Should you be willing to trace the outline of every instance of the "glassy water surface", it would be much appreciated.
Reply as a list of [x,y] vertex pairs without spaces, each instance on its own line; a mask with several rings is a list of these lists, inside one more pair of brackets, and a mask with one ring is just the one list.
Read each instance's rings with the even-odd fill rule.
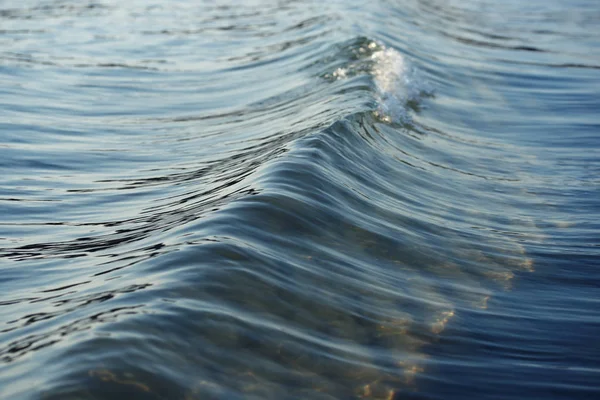
[[600,5],[596,0],[496,1],[487,0],[311,1],[143,1],[5,0],[0,6],[0,397],[4,399],[583,399],[600,398],[600,262]]

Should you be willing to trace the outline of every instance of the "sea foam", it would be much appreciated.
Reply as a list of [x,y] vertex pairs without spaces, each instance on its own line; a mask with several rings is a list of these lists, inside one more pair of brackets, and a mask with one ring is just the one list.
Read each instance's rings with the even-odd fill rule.
[[410,123],[409,109],[415,107],[424,96],[432,95],[433,91],[430,85],[422,76],[418,69],[401,53],[393,48],[389,48],[372,40],[367,46],[362,46],[355,51],[358,58],[345,67],[337,68],[331,76],[337,79],[344,79],[361,74],[367,73],[372,76],[375,88],[375,98],[377,102],[377,108],[373,113],[382,121],[392,123]]

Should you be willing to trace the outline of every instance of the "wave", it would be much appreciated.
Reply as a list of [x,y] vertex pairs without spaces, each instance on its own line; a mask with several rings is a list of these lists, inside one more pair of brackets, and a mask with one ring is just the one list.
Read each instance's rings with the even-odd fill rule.
[[[137,332],[144,342],[170,343],[171,350],[162,349],[160,366],[150,348],[134,357],[142,343],[89,338],[69,346],[69,352],[98,347],[105,349],[92,360],[66,368],[78,377],[84,369],[90,370],[85,382],[101,394],[112,387],[140,392],[159,391],[152,377],[168,363],[163,360],[187,353],[191,358],[184,365],[215,369],[218,380],[206,380],[188,390],[192,393],[245,393],[259,395],[283,379],[298,382],[287,396],[321,393],[364,397],[393,396],[413,389],[414,378],[427,365],[424,347],[437,340],[453,317],[466,308],[484,309],[496,289],[508,288],[516,270],[532,270],[522,245],[502,235],[467,233],[459,220],[448,226],[450,212],[456,212],[454,188],[439,181],[431,165],[418,158],[420,136],[410,124],[426,130],[411,118],[422,100],[434,92],[401,52],[364,37],[333,46],[337,55],[315,63],[324,83],[311,83],[253,103],[242,111],[207,117],[214,128],[257,125],[267,111],[270,119],[283,118],[293,128],[235,142],[216,159],[161,175],[97,181],[98,189],[70,189],[78,195],[97,196],[110,184],[110,192],[169,189],[169,195],[146,203],[139,214],[111,221],[50,224],[54,230],[66,226],[102,229],[105,233],[2,249],[1,256],[18,261],[89,258],[98,260],[74,277],[37,295],[7,299],[3,305],[47,304],[52,310],[17,316],[10,323],[11,340],[0,351],[4,362],[10,363],[47,349],[88,330],[128,336]],[[198,122],[205,118],[179,117],[162,123]],[[111,278],[110,290],[93,290],[93,286]],[[120,368],[98,369],[98,365],[114,365],[113,357],[119,358]],[[56,391],[58,397],[73,394],[68,386]],[[295,120],[299,107],[310,107]],[[217,131],[203,134],[204,138],[224,133]],[[330,107],[330,96],[340,96]],[[462,218],[482,220],[474,214]]]
[[[18,32],[9,24],[1,35],[41,35],[37,40],[15,41],[14,49],[0,54],[10,84],[1,93],[16,100],[6,108],[8,133],[0,147],[0,165],[16,172],[0,189],[0,210],[7,216],[0,230],[1,288],[7,288],[0,302],[0,394],[13,398],[110,398],[114,393],[145,398],[405,398],[440,379],[434,372],[448,362],[439,353],[450,346],[471,366],[470,352],[517,315],[500,307],[520,283],[529,281],[553,240],[567,240],[555,231],[571,227],[564,204],[549,195],[550,162],[531,142],[515,141],[516,127],[505,119],[519,104],[538,118],[519,85],[525,79],[510,69],[516,65],[556,70],[546,59],[512,60],[556,53],[551,46],[519,41],[514,31],[499,35],[468,27],[471,12],[452,6],[453,29],[446,26],[448,14],[434,2],[408,2],[403,9],[382,2],[366,15],[338,4],[269,2],[259,9],[251,5],[193,6],[182,1],[170,7],[109,4],[6,9],[0,18],[25,24]],[[53,47],[50,35],[55,18],[64,18],[85,39],[93,31],[94,50],[76,41]],[[567,85],[546,69],[542,77],[528,88],[543,97],[543,82]],[[530,349],[503,341],[497,348],[507,353]],[[482,333],[476,323],[487,318],[498,323]],[[43,396],[24,384],[34,378],[41,382]],[[422,6],[435,11],[420,18],[409,17]],[[478,51],[506,51],[490,61]],[[387,29],[381,28],[382,12],[391,15]],[[36,43],[55,52],[29,51]],[[97,18],[106,23],[106,31],[96,32]],[[25,23],[31,13],[37,30]],[[123,18],[122,30],[110,28]]]

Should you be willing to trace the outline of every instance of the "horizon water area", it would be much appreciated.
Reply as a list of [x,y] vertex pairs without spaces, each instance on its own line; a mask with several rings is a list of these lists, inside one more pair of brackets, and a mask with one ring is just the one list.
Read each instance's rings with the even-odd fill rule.
[[445,400],[600,399],[600,3],[596,0],[376,0],[372,1],[2,0],[0,8],[0,400],[399,399]]

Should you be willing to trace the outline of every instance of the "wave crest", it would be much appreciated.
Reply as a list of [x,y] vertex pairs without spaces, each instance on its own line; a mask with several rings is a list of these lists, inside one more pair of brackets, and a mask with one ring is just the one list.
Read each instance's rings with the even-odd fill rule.
[[433,89],[417,68],[400,52],[375,41],[369,41],[352,50],[353,54],[356,58],[345,67],[339,67],[329,76],[336,80],[349,78],[357,75],[368,74],[373,78],[377,107],[374,113],[381,121],[389,123],[410,123],[410,117],[409,110],[416,110],[422,98],[433,95]]

